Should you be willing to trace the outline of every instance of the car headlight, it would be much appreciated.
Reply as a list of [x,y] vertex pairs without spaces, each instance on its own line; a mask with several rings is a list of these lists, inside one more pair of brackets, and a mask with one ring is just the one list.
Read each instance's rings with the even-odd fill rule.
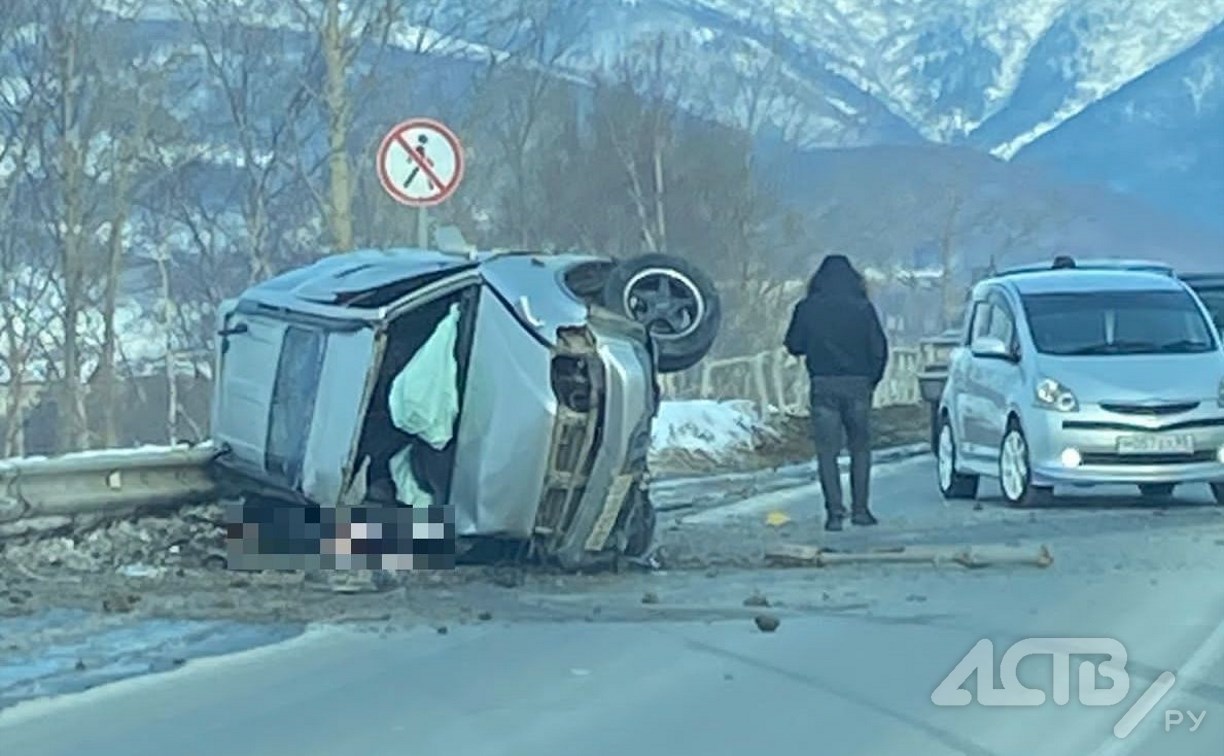
[[1073,392],[1053,379],[1043,379],[1037,385],[1035,395],[1037,405],[1044,408],[1062,412],[1072,412],[1078,410],[1078,402]]

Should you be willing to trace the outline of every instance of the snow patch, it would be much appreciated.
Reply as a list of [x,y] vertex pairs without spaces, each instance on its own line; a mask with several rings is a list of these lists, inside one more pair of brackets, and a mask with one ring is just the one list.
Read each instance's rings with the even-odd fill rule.
[[761,436],[770,432],[752,402],[745,400],[673,400],[662,402],[652,428],[652,452],[656,454],[672,450],[699,454],[714,458],[753,449]]
[[121,464],[135,458],[144,458],[157,461],[168,461],[180,456],[202,449],[211,450],[212,446],[206,443],[199,445],[184,444],[170,445],[158,445],[148,444],[130,447],[95,449],[69,453],[56,456],[36,455],[21,457],[0,458],[0,474],[10,474],[39,467],[45,467],[47,463],[53,463],[57,466],[103,462],[111,462]]

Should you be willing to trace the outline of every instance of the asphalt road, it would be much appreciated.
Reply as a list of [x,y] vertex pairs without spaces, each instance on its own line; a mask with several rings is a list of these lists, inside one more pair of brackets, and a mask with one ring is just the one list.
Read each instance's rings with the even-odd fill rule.
[[[1173,754],[1222,756],[1224,745],[1224,513],[1194,489],[1170,507],[1141,506],[1123,490],[1067,501],[1063,508],[1032,513],[1004,510],[987,492],[981,511],[968,504],[944,505],[933,492],[929,460],[919,459],[880,469],[875,490],[881,528],[821,535],[814,489],[799,489],[688,517],[674,527],[692,544],[736,537],[754,543],[780,537],[844,545],[929,541],[1050,545],[1056,560],[1050,568],[886,566],[775,570],[725,568],[612,578],[565,590],[519,589],[490,623],[450,627],[449,632],[320,630],[276,646],[0,712],[0,754],[130,756],[213,754],[275,756],[428,753],[561,755],[724,753],[939,754]],[[992,640],[996,660],[1013,641],[1029,638],[1116,638],[1128,651],[1129,695],[1113,706],[1082,706],[1076,656],[1070,670],[1070,702],[1030,706],[936,706],[931,692],[979,640]],[[1124,740],[1112,732],[1129,707],[1166,670],[1177,675],[1171,689]],[[1050,657],[1035,656],[1019,664],[1019,679],[1033,689],[1053,690]],[[750,618],[765,611],[781,619],[776,633],[759,633]],[[760,524],[765,512],[784,511],[794,522],[779,530]],[[745,607],[747,595],[765,596],[771,608]],[[1042,648],[1067,648],[1049,640]]]

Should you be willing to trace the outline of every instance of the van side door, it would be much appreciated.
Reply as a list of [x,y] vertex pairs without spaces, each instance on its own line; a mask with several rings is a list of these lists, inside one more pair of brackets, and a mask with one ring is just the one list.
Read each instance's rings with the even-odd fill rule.
[[982,443],[994,456],[999,452],[1006,427],[1011,398],[1022,379],[1022,370],[1019,364],[1020,348],[1014,311],[1001,292],[996,291],[989,294],[990,320],[985,334],[1007,345],[1010,357],[1006,359],[996,357],[976,359],[980,364],[980,394],[983,412],[982,425],[983,436]]
[[984,368],[982,359],[973,354],[972,347],[974,341],[988,332],[991,318],[991,307],[988,301],[980,300],[973,303],[962,354],[954,368],[957,372],[954,381],[957,388],[955,399],[956,410],[960,424],[960,445],[965,456],[981,456],[989,453],[988,443],[989,409],[983,397]]

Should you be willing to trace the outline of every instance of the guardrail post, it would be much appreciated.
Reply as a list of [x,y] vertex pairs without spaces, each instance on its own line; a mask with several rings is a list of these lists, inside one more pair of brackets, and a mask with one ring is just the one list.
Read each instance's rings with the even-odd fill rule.
[[784,350],[773,351],[772,372],[773,384],[777,405],[780,411],[784,411],[787,409],[788,399],[785,387],[785,375],[787,355]]
[[765,369],[766,359],[769,355],[769,352],[762,352],[754,357],[751,363],[751,374],[754,381],[759,405],[758,409],[762,417],[768,411],[769,401],[768,386]]

